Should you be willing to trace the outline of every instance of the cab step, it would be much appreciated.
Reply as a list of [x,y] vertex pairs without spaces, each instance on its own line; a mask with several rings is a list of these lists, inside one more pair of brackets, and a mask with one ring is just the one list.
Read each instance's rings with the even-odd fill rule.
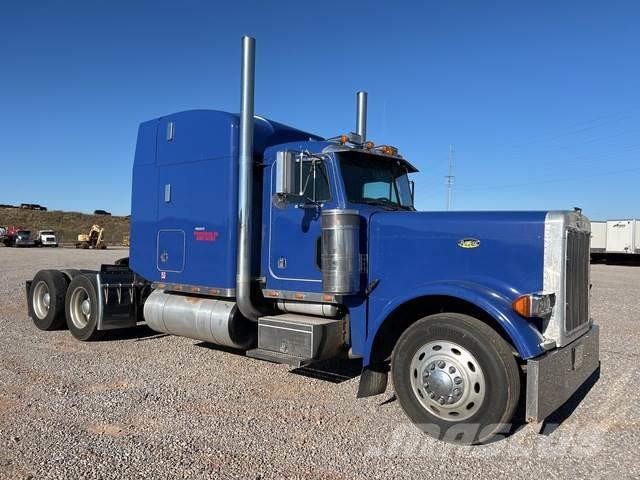
[[304,366],[311,363],[312,359],[307,359],[283,353],[266,350],[259,348],[247,351],[246,354],[249,357],[270,362],[289,365],[290,367],[297,368]]

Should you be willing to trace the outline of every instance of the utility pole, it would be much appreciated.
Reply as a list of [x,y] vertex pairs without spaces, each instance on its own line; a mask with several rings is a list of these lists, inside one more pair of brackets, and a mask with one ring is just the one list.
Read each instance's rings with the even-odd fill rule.
[[452,186],[454,177],[453,172],[453,147],[450,143],[449,147],[448,160],[448,175],[444,177],[447,179],[447,210],[450,210],[451,206],[451,202]]

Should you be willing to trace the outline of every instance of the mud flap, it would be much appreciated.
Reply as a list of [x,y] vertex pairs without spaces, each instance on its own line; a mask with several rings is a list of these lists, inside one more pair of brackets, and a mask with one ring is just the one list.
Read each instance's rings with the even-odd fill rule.
[[371,365],[363,368],[361,375],[357,394],[357,398],[362,398],[385,393],[388,381],[388,365],[384,364],[385,365]]
[[97,328],[99,330],[108,330],[124,328],[135,327],[137,322],[136,302],[137,290],[133,273],[108,273],[102,272],[95,275],[94,283],[99,303],[99,314]]

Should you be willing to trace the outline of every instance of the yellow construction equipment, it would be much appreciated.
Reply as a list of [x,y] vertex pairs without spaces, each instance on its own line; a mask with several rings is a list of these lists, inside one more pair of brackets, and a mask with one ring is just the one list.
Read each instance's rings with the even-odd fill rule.
[[101,249],[105,249],[107,248],[106,244],[103,239],[104,235],[104,228],[99,225],[94,224],[91,228],[88,234],[79,234],[77,238],[76,248],[90,249],[88,248]]

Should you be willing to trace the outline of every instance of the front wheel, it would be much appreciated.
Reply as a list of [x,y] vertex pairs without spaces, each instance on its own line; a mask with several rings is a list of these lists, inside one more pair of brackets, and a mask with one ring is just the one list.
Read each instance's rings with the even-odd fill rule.
[[466,315],[454,313],[442,313],[426,317],[411,325],[402,335],[395,346],[392,358],[392,377],[399,402],[405,412],[414,423],[427,434],[444,441],[461,444],[474,444],[486,442],[497,434],[507,430],[520,396],[520,380],[518,367],[510,345],[493,329],[478,319]]

